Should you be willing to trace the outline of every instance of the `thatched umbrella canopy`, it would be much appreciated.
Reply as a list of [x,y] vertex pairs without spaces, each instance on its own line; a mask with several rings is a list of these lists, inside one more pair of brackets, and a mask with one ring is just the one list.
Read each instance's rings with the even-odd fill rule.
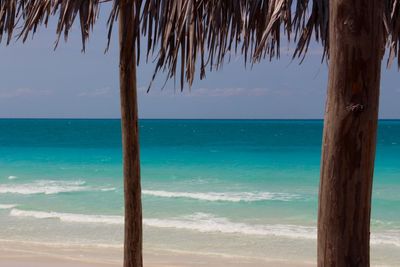
[[[160,54],[158,61],[160,67],[167,67],[173,74],[176,69],[178,51],[188,58],[184,62],[187,71],[198,55],[202,60],[201,65],[203,71],[207,65],[221,64],[224,58],[233,51],[243,53],[246,61],[258,60],[267,55],[271,58],[279,55],[280,45],[282,35],[289,40],[294,39],[297,47],[293,56],[301,56],[306,54],[308,46],[314,33],[315,40],[320,42],[325,50],[324,57],[329,48],[328,36],[329,16],[329,0],[300,0],[296,1],[288,0],[239,0],[227,1],[205,0],[132,0],[134,7],[133,14],[134,18],[135,40],[139,49],[141,36],[145,36],[147,40],[147,54],[156,49]],[[100,7],[106,3],[113,3],[109,16],[109,30],[107,36],[110,41],[113,22],[117,19],[123,0],[0,0],[0,39],[4,34],[8,45],[13,38],[14,30],[25,41],[30,33],[35,33],[38,26],[47,24],[51,15],[59,18],[56,33],[59,38],[62,34],[67,38],[73,24],[78,16],[82,34],[83,48],[92,28],[99,16]],[[400,26],[399,22],[400,12],[400,3],[396,0],[384,0],[382,14],[382,25],[385,30],[385,40],[394,58],[399,51]]]
[[79,20],[82,37],[83,49],[103,3],[112,2],[108,23],[107,39],[109,43],[114,22],[119,18],[121,99],[124,157],[125,205],[126,212],[125,237],[125,266],[142,266],[142,243],[139,154],[137,121],[136,66],[139,62],[141,47],[145,45],[147,58],[156,58],[155,76],[159,71],[166,72],[168,78],[179,76],[182,89],[186,81],[190,86],[199,67],[200,78],[204,78],[207,69],[217,69],[233,53],[243,54],[245,63],[253,63],[265,58],[279,57],[281,38],[294,42],[296,48],[292,57],[304,58],[312,38],[321,43],[324,50],[323,59],[329,58],[329,74],[328,97],[325,120],[320,192],[318,234],[318,266],[369,266],[369,235],[372,179],[375,153],[380,73],[380,63],[386,47],[389,51],[389,65],[400,51],[400,2],[396,0],[338,0],[334,1],[318,0],[112,0],[0,0],[0,42],[3,36],[9,44],[16,31],[16,36],[24,41],[41,25],[47,25],[50,16],[58,16],[56,35],[67,37],[75,21]]

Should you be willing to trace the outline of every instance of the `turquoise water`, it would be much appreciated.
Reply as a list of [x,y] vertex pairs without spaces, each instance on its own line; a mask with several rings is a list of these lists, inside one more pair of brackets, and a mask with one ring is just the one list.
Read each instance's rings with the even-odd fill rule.
[[[254,258],[267,256],[274,259],[315,260],[317,202],[322,124],[319,120],[143,120],[140,123],[140,134],[145,234],[145,248],[233,255]],[[0,232],[1,240],[94,245],[119,247],[122,241],[123,197],[121,163],[120,120],[0,120]],[[378,143],[373,198],[372,227],[372,258],[374,263],[400,267],[400,121],[385,120],[379,123]]]

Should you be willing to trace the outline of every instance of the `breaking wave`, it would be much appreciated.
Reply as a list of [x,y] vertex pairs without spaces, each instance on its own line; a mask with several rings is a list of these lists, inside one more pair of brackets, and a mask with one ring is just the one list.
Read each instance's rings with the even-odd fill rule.
[[316,235],[316,229],[313,227],[294,225],[285,225],[281,224],[271,225],[252,225],[244,223],[233,222],[226,218],[213,216],[214,215],[203,213],[195,213],[195,214],[174,219],[145,219],[145,224],[149,226],[164,228],[172,228],[189,230],[193,230],[206,233],[207,232],[211,233],[216,232],[227,234],[238,234],[260,236],[276,236],[292,238],[314,239]]
[[40,194],[44,194],[49,195],[53,194],[73,192],[92,191],[108,191],[115,190],[115,188],[98,188],[87,186],[85,181],[68,181],[46,180],[38,180],[31,183],[19,184],[0,184],[0,193],[23,194],[23,195]]
[[11,209],[16,207],[18,205],[14,204],[0,204],[0,209]]
[[64,222],[81,223],[116,224],[123,224],[124,220],[123,216],[99,215],[89,215],[81,214],[65,213],[53,212],[33,211],[29,211],[17,209],[12,209],[10,212],[10,216],[19,217],[29,217],[39,219],[57,219]]
[[[284,224],[250,224],[239,222],[233,222],[227,218],[217,217],[211,214],[203,213],[195,213],[195,214],[173,218],[148,218],[143,220],[144,225],[150,227],[194,231],[204,233],[211,233],[234,234],[259,237],[268,236],[272,236],[291,239],[316,240],[317,234],[316,228],[311,226],[292,225]],[[115,215],[92,215],[54,212],[32,211],[27,211],[13,208],[10,212],[10,216],[19,217],[29,217],[39,219],[57,219],[63,222],[74,223],[90,223],[116,225],[123,225],[124,221],[124,217]],[[400,247],[400,231],[388,231],[371,234],[371,244],[376,245],[390,245]]]
[[260,192],[208,192],[204,193],[198,192],[176,192],[153,190],[144,190],[141,192],[145,195],[168,198],[186,198],[207,201],[215,201],[238,202],[246,202],[265,201],[269,200],[282,201],[288,201],[301,199],[299,195],[284,193]]

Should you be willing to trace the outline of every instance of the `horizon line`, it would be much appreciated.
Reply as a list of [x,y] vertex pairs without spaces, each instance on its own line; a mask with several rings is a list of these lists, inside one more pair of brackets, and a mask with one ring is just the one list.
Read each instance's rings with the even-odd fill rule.
[[[302,120],[306,120],[323,121],[325,118],[139,118],[139,120],[297,120],[301,121]],[[59,117],[0,117],[0,120],[121,120],[121,118],[104,118],[84,117],[63,117],[65,118]],[[380,118],[377,120],[400,120],[400,118]]]

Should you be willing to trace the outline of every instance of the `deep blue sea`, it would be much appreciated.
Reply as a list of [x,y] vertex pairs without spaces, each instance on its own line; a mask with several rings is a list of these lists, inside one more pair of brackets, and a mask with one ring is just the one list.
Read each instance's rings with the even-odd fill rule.
[[[140,131],[144,224],[144,248],[226,256],[233,255],[250,258],[297,259],[313,261],[316,256],[316,227],[318,186],[323,122],[319,120],[140,120]],[[121,134],[119,120],[98,120],[2,119],[0,125],[0,240],[52,244],[120,247],[123,239],[123,206]],[[381,120],[379,127],[373,198],[371,246],[373,263],[382,266],[400,266],[400,120]]]

